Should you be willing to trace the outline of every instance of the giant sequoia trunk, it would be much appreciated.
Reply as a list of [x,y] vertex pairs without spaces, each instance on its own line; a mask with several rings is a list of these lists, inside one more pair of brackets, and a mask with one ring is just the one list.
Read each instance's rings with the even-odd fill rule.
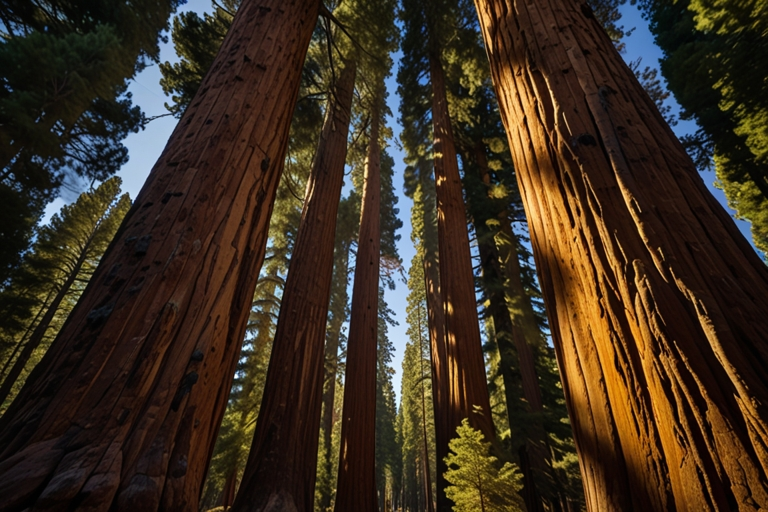
[[245,0],[208,75],[175,131],[74,311],[0,424],[0,491],[2,511],[49,507],[85,510],[195,510],[206,468],[226,402],[266,244],[268,221],[286,150],[289,125],[299,87],[300,74],[319,8],[318,1]]
[[367,156],[353,290],[347,351],[337,490],[335,505],[335,512],[374,511],[378,509],[375,467],[376,393],[380,241],[380,204],[381,200],[379,128],[380,120],[380,99],[376,97],[371,114],[371,130]]
[[304,206],[281,303],[280,312],[262,402],[251,449],[233,511],[311,511],[314,501],[314,490],[322,399],[324,338],[333,270],[333,253],[337,213],[343,180],[349,122],[356,70],[354,61],[344,68],[330,97],[325,119],[306,192]]
[[[438,456],[447,454],[447,445],[464,418],[468,418],[472,426],[482,431],[486,439],[491,440],[495,438],[486,379],[477,312],[465,209],[455,147],[449,117],[444,73],[439,57],[433,52],[430,56],[430,76],[433,94],[432,114],[434,135],[433,145],[436,189],[440,282],[444,318],[445,374],[447,389],[443,410],[435,413],[435,422],[443,424],[436,434],[448,430],[449,438],[437,438]],[[438,462],[438,510],[447,510],[451,503],[444,496],[444,479],[440,477],[445,469],[443,462]]]
[[591,510],[754,510],[768,507],[768,393],[765,376],[768,359],[768,271],[722,208],[708,193],[689,158],[586,7],[571,0],[550,0],[532,3],[513,0],[477,0],[477,4],[503,119],[508,133],[558,357],[581,464],[587,501]]

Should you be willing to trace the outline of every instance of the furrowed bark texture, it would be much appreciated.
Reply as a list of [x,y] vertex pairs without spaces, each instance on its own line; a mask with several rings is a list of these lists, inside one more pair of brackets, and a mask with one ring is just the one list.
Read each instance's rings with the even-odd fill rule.
[[579,454],[587,502],[591,510],[755,510],[767,508],[768,419],[765,369],[768,365],[768,271],[703,184],[687,155],[585,5],[568,0],[544,0],[533,3],[508,0],[477,0],[478,11],[524,203]]
[[348,131],[355,78],[355,63],[351,62],[344,68],[330,98],[307,189],[297,237],[284,290],[262,402],[251,449],[233,511],[311,511],[314,503],[314,490],[323,388],[325,331],[333,269],[333,253],[337,214],[344,173]]
[[365,172],[361,217],[353,289],[347,352],[337,490],[335,506],[335,512],[377,511],[378,507],[375,467],[376,384],[380,242],[380,188],[379,99],[376,99],[371,115],[371,130]]
[[302,65],[319,9],[318,1],[254,0],[244,2],[207,77],[171,138],[82,297],[57,338],[0,424],[0,491],[2,511],[45,508],[89,510],[195,510],[212,448],[227,400],[254,289],[263,257],[272,205],[283,163],[289,126],[297,96]]
[[[478,321],[467,225],[457,158],[447,105],[444,73],[438,56],[432,53],[430,57],[430,75],[433,93],[432,113],[434,137],[433,145],[436,189],[440,282],[445,328],[445,374],[447,389],[443,410],[435,413],[435,421],[443,424],[442,428],[448,430],[449,439],[436,438],[439,454],[447,449],[448,440],[456,436],[456,429],[464,418],[468,418],[471,425],[482,431],[487,440],[493,440],[495,436],[491,413]],[[444,495],[444,478],[438,478],[438,510],[444,510],[451,504]]]

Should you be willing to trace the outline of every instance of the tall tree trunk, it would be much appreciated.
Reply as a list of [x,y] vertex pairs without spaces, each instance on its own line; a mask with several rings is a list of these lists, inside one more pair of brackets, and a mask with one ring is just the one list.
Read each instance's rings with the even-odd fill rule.
[[53,299],[48,305],[45,313],[36,326],[14,364],[0,387],[0,404],[4,403],[8,397],[17,379],[24,369],[32,354],[40,345],[61,303],[73,285],[87,257],[89,248],[93,237],[91,236],[84,245],[77,259],[73,264],[65,280],[61,285]]
[[[504,393],[512,439],[521,451],[519,461],[524,483],[521,493],[529,512],[543,511],[540,493],[537,480],[546,475],[547,465],[542,455],[546,453],[534,446],[530,454],[525,445],[537,445],[536,441],[543,441],[546,437],[540,417],[532,413],[535,404],[528,401],[529,395],[537,396],[539,407],[536,412],[541,412],[541,395],[533,364],[532,352],[518,326],[514,324],[507,305],[499,257],[491,229],[486,223],[488,215],[483,215],[483,206],[471,204],[473,200],[483,200],[470,197],[470,206],[476,233],[483,287],[488,301],[487,310],[493,322],[494,338],[499,354],[499,365],[504,386]],[[487,167],[483,167],[484,157],[477,154],[474,162],[481,179],[487,178]],[[531,382],[525,382],[523,376],[525,370],[533,370],[533,380],[534,390],[530,389]],[[534,478],[533,464],[542,475]],[[524,359],[525,354],[530,356],[530,362]],[[523,369],[526,363],[530,363],[530,368]]]
[[270,214],[287,146],[289,124],[297,96],[302,66],[320,6],[318,1],[245,0],[211,68],[81,298],[50,349],[0,423],[0,479],[1,511],[51,507],[85,510],[196,510],[203,478],[225,406],[247,320],[250,301],[264,255]]
[[233,507],[233,511],[310,511],[314,503],[314,490],[322,399],[324,338],[333,270],[333,252],[337,213],[344,173],[348,131],[356,71],[354,62],[350,62],[343,70],[331,96],[306,192],[304,206],[283,295],[267,378],[253,442],[239,491]]
[[351,310],[346,365],[337,489],[335,512],[378,511],[375,468],[376,392],[378,333],[378,312],[380,243],[380,204],[381,200],[379,135],[381,91],[374,96],[371,114],[371,128],[366,165]]
[[768,270],[737,230],[731,219],[705,188],[688,156],[599,26],[587,5],[565,0],[528,3],[512,0],[477,0],[477,5],[524,204],[579,453],[587,500],[590,510],[752,510],[768,507],[768,393],[764,376],[768,361]]
[[451,429],[449,422],[444,420],[449,390],[449,383],[447,373],[447,360],[445,342],[445,327],[443,301],[440,292],[439,270],[435,255],[426,247],[423,263],[426,293],[427,311],[430,340],[430,348],[433,394],[433,412],[435,420],[436,452],[436,467],[437,511],[449,511],[453,508],[444,491],[446,486],[444,475],[448,468],[443,459],[450,453],[448,444],[455,429]]
[[[472,426],[482,431],[486,439],[493,440],[495,436],[491,413],[477,312],[465,209],[456,153],[448,110],[444,72],[438,56],[433,51],[430,55],[430,75],[433,93],[432,115],[434,134],[434,156],[436,191],[440,281],[445,327],[445,359],[448,388],[444,410],[435,413],[435,421],[442,423],[447,427],[450,438],[436,440],[447,455],[448,440],[455,436],[456,429],[464,418],[468,418]],[[438,490],[438,510],[444,510],[451,504],[444,496],[444,487]],[[444,484],[444,479],[438,477],[438,484]]]
[[[428,436],[424,382],[425,378],[424,369],[424,349],[422,345],[422,329],[420,320],[418,327],[419,343],[419,355],[420,377],[421,401],[422,432],[423,442],[423,461],[425,500],[425,512],[434,512],[435,509],[431,491],[432,487],[430,469],[429,447]],[[420,319],[421,315],[416,318]]]
[[[337,242],[334,251],[334,273],[329,310],[333,312],[335,306],[339,314],[333,315],[327,326],[324,359],[325,363],[322,406],[321,428],[325,449],[324,458],[320,463],[325,465],[325,474],[330,478],[334,471],[333,459],[332,436],[334,424],[334,414],[336,383],[338,368],[338,354],[341,337],[341,330],[345,319],[348,300],[348,275],[350,240],[346,238],[341,241],[337,230]],[[332,493],[324,490],[320,500],[320,511],[326,511],[331,505]],[[339,304],[334,304],[334,300],[338,300]]]

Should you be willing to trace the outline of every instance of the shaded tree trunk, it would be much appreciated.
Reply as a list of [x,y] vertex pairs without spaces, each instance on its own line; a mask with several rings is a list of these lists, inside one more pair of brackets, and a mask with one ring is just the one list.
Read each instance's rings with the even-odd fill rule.
[[[445,328],[445,357],[447,389],[443,410],[435,413],[435,421],[442,423],[449,433],[448,439],[436,439],[447,455],[447,444],[464,418],[468,418],[472,426],[482,431],[486,439],[495,440],[478,321],[467,226],[457,159],[448,110],[444,72],[438,56],[432,53],[430,57],[430,76],[433,94],[432,114],[434,134],[434,155],[437,210],[440,282]],[[445,510],[449,504],[442,487],[438,489],[438,510]],[[438,485],[445,485],[444,478],[438,478]]]
[[347,352],[338,477],[335,512],[378,511],[375,468],[376,392],[378,333],[379,263],[380,257],[380,204],[381,200],[379,131],[381,91],[374,96],[371,114],[371,130],[366,164],[351,311]]
[[[333,467],[333,455],[332,438],[334,423],[336,381],[339,361],[338,355],[341,338],[341,330],[346,318],[347,299],[349,255],[351,239],[345,238],[339,241],[339,234],[337,230],[337,240],[334,252],[334,283],[331,291],[330,308],[332,317],[327,326],[324,358],[325,362],[321,427],[325,449],[324,458],[320,463],[325,465],[325,473],[329,478],[337,468]],[[320,510],[324,511],[331,507],[332,494],[324,489],[320,501]],[[335,307],[337,314],[332,314]],[[338,300],[338,304],[334,304],[334,300]]]
[[[476,234],[483,288],[488,302],[487,311],[493,322],[494,338],[499,354],[499,365],[504,386],[504,394],[512,438],[520,453],[519,461],[524,483],[521,493],[529,512],[543,511],[541,491],[538,487],[546,476],[550,465],[546,443],[546,436],[541,417],[542,405],[541,392],[535,369],[533,353],[524,336],[511,307],[508,308],[505,283],[500,262],[500,255],[495,243],[493,231],[487,223],[494,215],[488,205],[487,187],[490,182],[484,143],[479,140],[464,156],[465,181],[467,185],[469,206]],[[503,222],[507,219],[494,219]]]
[[322,401],[324,338],[333,270],[333,252],[337,213],[344,172],[350,114],[356,71],[354,61],[346,65],[330,97],[325,119],[306,192],[304,206],[283,295],[267,378],[253,442],[239,491],[233,507],[234,511],[309,511],[313,507],[318,443]]
[[180,122],[74,311],[0,424],[0,493],[4,500],[0,510],[17,510],[29,507],[77,507],[81,510],[194,510],[226,402],[249,311],[249,305],[263,259],[272,204],[282,168],[304,58],[316,20],[319,1],[244,1],[215,61],[196,96]]
[[455,429],[451,431],[450,424],[444,420],[449,389],[449,383],[447,373],[447,360],[445,344],[445,327],[443,301],[440,292],[440,285],[438,265],[434,254],[427,252],[423,260],[426,294],[427,312],[430,342],[430,347],[436,444],[435,450],[436,456],[436,468],[437,510],[444,511],[450,511],[452,507],[451,502],[445,494],[446,481],[444,475],[448,468],[444,461],[449,452],[448,444]]
[[580,459],[588,506],[592,510],[752,510],[768,507],[768,392],[763,372],[768,363],[768,270],[737,230],[731,219],[705,188],[688,156],[585,5],[568,0],[528,3],[510,0],[477,0],[477,7],[524,203]]
[[419,356],[420,378],[421,402],[422,433],[423,441],[423,458],[424,462],[423,466],[424,478],[425,500],[425,506],[424,510],[427,512],[434,512],[435,508],[432,496],[432,484],[430,470],[429,448],[427,422],[426,403],[424,385],[425,375],[423,366],[424,364],[424,350],[422,344],[422,329],[419,321],[418,329],[419,337]]

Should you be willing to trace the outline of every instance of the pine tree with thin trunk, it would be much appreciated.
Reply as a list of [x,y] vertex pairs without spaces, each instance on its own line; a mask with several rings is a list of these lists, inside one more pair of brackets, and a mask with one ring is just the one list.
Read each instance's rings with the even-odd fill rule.
[[39,234],[32,253],[27,259],[28,272],[34,272],[34,268],[54,270],[46,276],[50,279],[45,285],[50,289],[41,293],[54,292],[40,306],[41,315],[29,327],[28,335],[17,340],[21,350],[0,385],[0,404],[5,403],[33,354],[41,346],[57,315],[66,317],[70,310],[62,304],[72,293],[77,293],[75,285],[78,280],[87,282],[95,266],[114,236],[121,221],[132,204],[127,193],[119,198],[121,179],[116,177],[108,180],[95,189],[81,194],[76,203],[64,207]]
[[477,6],[529,226],[579,454],[588,506],[591,510],[748,510],[768,507],[768,430],[767,391],[762,375],[768,360],[768,271],[702,183],[690,159],[586,6],[563,0],[532,4],[508,0],[478,0]]
[[266,244],[268,221],[284,158],[290,119],[297,95],[304,56],[315,24],[320,2],[252,0],[243,4],[206,79],[177,127],[73,313],[1,422],[0,493],[4,500],[0,510],[17,510],[29,507],[130,510],[196,510],[206,468],[226,402]]
[[322,404],[323,366],[325,331],[333,269],[333,252],[337,213],[342,186],[347,148],[347,138],[356,72],[355,61],[347,61],[329,98],[325,120],[306,193],[304,207],[283,295],[267,378],[253,442],[239,491],[233,506],[234,511],[305,511],[313,508],[319,431]]

